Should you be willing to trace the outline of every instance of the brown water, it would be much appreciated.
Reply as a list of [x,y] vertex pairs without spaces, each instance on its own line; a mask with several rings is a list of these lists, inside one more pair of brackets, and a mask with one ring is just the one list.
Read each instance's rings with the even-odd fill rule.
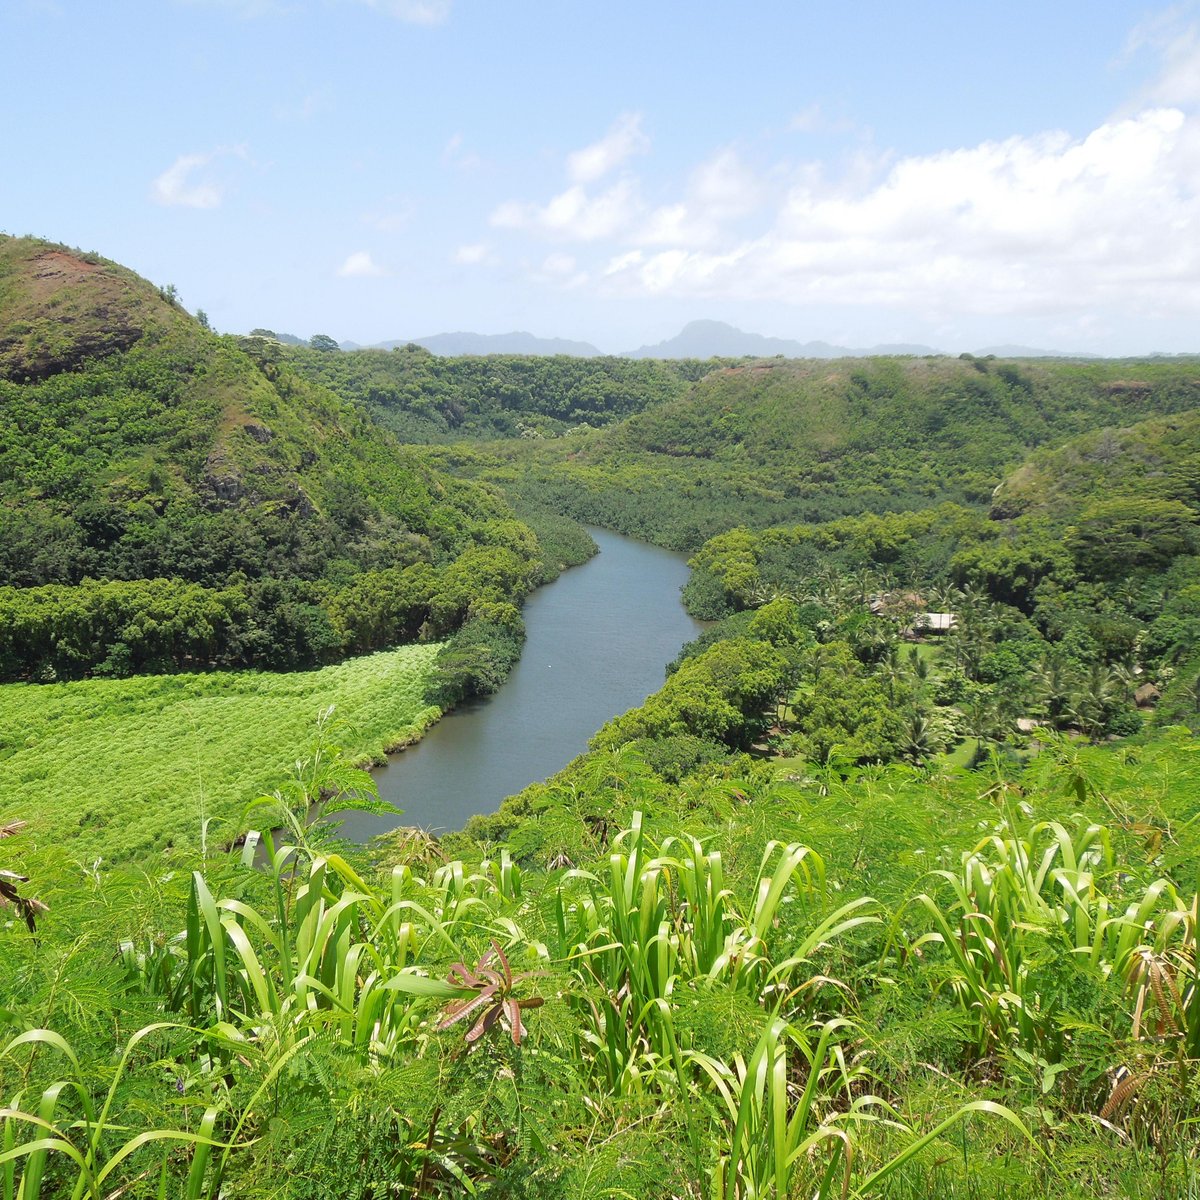
[[398,807],[396,818],[354,813],[347,816],[342,834],[359,842],[401,824],[439,831],[459,829],[471,815],[495,812],[504,798],[555,773],[586,749],[590,737],[610,718],[637,705],[663,684],[666,665],[702,627],[683,610],[679,593],[688,576],[685,557],[603,530],[591,529],[601,553],[538,591],[524,605],[527,639],[520,662],[496,696],[465,705],[441,720],[414,746],[398,754],[374,774],[381,798]]

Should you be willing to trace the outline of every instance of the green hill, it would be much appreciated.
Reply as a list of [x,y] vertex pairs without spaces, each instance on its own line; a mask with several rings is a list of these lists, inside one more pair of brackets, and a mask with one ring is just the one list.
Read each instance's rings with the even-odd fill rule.
[[[597,521],[678,548],[690,548],[731,525],[823,521],[857,513],[917,510],[947,501],[983,506],[1001,480],[1033,450],[1091,430],[1200,406],[1200,376],[1195,363],[1047,362],[1006,363],[980,359],[876,359],[831,361],[763,361],[715,370],[679,397],[653,407],[599,433],[538,451],[522,490],[578,518]],[[522,460],[532,452],[522,448],[511,455]]]
[[619,358],[498,354],[454,358],[440,357],[412,343],[389,351],[366,349],[341,353],[316,351],[305,347],[279,348],[283,358],[299,375],[324,385],[359,404],[406,441],[419,443],[512,437],[547,438],[580,426],[603,426],[682,395],[690,384],[713,368],[711,361],[636,362]]
[[996,491],[992,507],[996,516],[1042,515],[1058,519],[1069,518],[1084,502],[1133,493],[1145,499],[1200,504],[1200,410],[1144,420],[1125,428],[1108,427],[1085,434],[1057,448],[1036,454],[1003,481]]
[[[415,636],[419,629],[441,635],[465,620],[470,603],[520,599],[533,568],[537,543],[493,491],[443,476],[416,451],[403,449],[362,411],[263,352],[263,343],[216,337],[155,287],[115,264],[34,239],[2,238],[0,250],[0,577],[11,586],[0,591],[0,675],[69,676],[103,665],[115,671],[218,665],[306,665]],[[142,580],[172,581],[157,586],[151,608]],[[356,587],[364,603],[345,602]]]
[[192,321],[163,294],[130,271],[91,253],[83,253],[37,239],[4,237],[0,239],[0,378],[18,381],[37,380],[80,367],[86,360],[130,348],[144,338],[152,342],[171,332],[181,332]]

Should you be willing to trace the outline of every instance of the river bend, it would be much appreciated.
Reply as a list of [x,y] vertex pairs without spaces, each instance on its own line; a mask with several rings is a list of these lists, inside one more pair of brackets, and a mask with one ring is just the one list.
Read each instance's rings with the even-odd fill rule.
[[492,697],[464,704],[434,725],[417,744],[397,754],[374,774],[382,798],[404,811],[395,817],[348,813],[342,833],[359,842],[398,825],[416,825],[436,832],[461,828],[472,814],[494,812],[504,798],[557,772],[585,749],[590,738],[608,719],[637,705],[663,684],[665,666],[702,627],[683,610],[679,592],[688,575],[685,557],[605,530],[589,529],[601,553],[536,591],[524,605],[527,638],[521,659],[500,691]]

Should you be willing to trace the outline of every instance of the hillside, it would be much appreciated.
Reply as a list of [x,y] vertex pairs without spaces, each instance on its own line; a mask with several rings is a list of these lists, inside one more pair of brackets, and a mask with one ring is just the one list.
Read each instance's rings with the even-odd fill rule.
[[[73,674],[107,663],[113,671],[193,665],[302,665],[412,637],[422,627],[446,633],[465,618],[473,573],[470,555],[496,569],[479,588],[479,598],[518,599],[528,585],[537,544],[494,493],[438,474],[417,452],[402,449],[362,412],[288,369],[260,338],[239,342],[209,333],[152,285],[116,265],[41,241],[0,239],[0,509],[0,577],[11,586],[0,591],[0,674]],[[339,616],[338,597],[370,573],[383,573],[369,593],[392,595],[388,612],[373,611],[367,628],[359,605]],[[155,579],[156,630],[147,634],[146,593],[135,585]],[[438,599],[455,569],[454,598]],[[135,641],[156,647],[126,654]]]
[[[116,269],[101,263],[64,287],[74,319],[53,351],[8,337],[17,377],[0,381],[0,488],[7,567],[29,583],[0,589],[0,671],[26,680],[0,688],[0,936],[7,986],[0,1012],[3,1128],[12,1194],[254,1196],[761,1196],[1176,1196],[1193,1182],[1200,1028],[1194,877],[1200,838],[1194,737],[1154,728],[1196,714],[1200,579],[1192,485],[1197,382],[1186,367],[875,360],[723,367],[522,359],[450,364],[417,350],[377,356],[290,351],[271,338],[216,339],[141,280],[109,320]],[[665,686],[602,728],[568,768],[441,839],[405,829],[368,848],[340,843],[321,814],[371,800],[371,781],[352,764],[418,732],[450,699],[495,685],[521,644],[518,601],[544,558],[586,554],[571,523],[540,518],[541,546],[494,491],[448,477],[435,462],[503,481],[522,504],[587,515],[679,545],[718,530],[695,557],[686,600],[716,619],[672,664]],[[303,675],[247,672],[50,682],[76,675],[316,660],[458,629],[446,647],[412,646]],[[458,410],[457,441],[438,450],[399,447],[371,418],[429,435]],[[933,605],[954,615],[935,640],[912,618]],[[730,527],[800,511],[813,523],[755,530]],[[21,247],[24,295],[49,249]],[[352,729],[323,718],[308,738],[312,709],[335,704]]]
[[192,323],[186,314],[168,302],[165,296],[131,272],[92,253],[86,254],[34,239],[0,238],[0,379],[20,381],[38,380],[79,367],[89,359],[128,349],[144,338],[153,343],[171,332],[178,333]]
[[532,453],[525,447],[504,452],[497,476],[521,475],[520,490],[580,519],[592,520],[678,548],[690,548],[731,525],[822,521],[856,513],[916,510],[947,501],[983,507],[1005,475],[1037,447],[1053,446],[1082,433],[1155,415],[1177,413],[1200,405],[1200,377],[1190,363],[1140,363],[1135,367],[1119,362],[999,362],[964,359],[871,359],[824,362],[756,362],[714,370],[685,393],[586,438],[542,450],[528,473],[516,468]]
[[602,426],[682,395],[693,382],[712,369],[713,364],[694,362],[633,362],[616,358],[495,354],[484,357],[445,358],[412,344],[390,350],[362,350],[346,353],[323,353],[306,348],[287,349],[282,359],[300,375],[331,389],[369,411],[379,422],[406,441],[422,443],[466,439],[552,437],[580,425]]
[[1200,501],[1200,412],[1195,411],[1154,418],[1123,428],[1108,427],[1085,434],[1055,449],[1039,453],[1004,480],[995,493],[992,509],[997,516],[1040,515],[1058,519],[1068,519],[1082,503],[1119,494],[1136,494],[1145,499],[1178,501],[1194,505]]

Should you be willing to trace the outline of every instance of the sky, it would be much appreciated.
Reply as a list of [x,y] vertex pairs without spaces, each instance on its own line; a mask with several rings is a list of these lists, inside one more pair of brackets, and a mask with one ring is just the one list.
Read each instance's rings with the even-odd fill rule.
[[1105,0],[863,0],[843,5],[785,0],[163,0],[4,0],[0,7],[0,232],[40,236],[101,253],[178,292],[223,332],[259,328],[366,343],[459,330],[569,337],[615,353],[671,337],[690,319],[718,319],[766,335],[858,347],[912,341],[953,353],[1007,343],[1110,355],[1200,351],[1200,6]]

